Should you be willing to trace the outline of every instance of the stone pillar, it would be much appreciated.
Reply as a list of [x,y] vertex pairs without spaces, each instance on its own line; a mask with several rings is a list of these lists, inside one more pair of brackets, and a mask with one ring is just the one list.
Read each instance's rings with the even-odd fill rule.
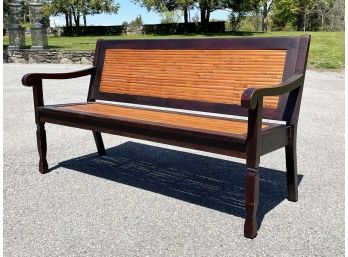
[[21,5],[18,3],[14,3],[9,5],[10,6],[10,10],[9,25],[10,23],[8,34],[9,32],[9,43],[8,50],[17,50],[23,48],[25,48],[25,29],[20,26],[19,21],[21,9]]
[[31,26],[31,31],[32,45],[31,49],[37,50],[41,50],[46,48],[48,47],[48,43],[47,32],[46,27],[41,23],[42,15],[42,10],[43,4],[34,2],[35,3],[29,3],[31,10],[32,15],[35,22],[33,26],[32,28]]
[[31,32],[32,44],[31,49],[41,50],[42,49],[48,48],[48,41],[46,29],[41,25],[41,28],[40,26],[34,27],[31,28]]
[[9,29],[9,43],[8,50],[16,50],[20,49],[25,48],[25,29],[23,28],[19,25],[15,26],[11,26]]

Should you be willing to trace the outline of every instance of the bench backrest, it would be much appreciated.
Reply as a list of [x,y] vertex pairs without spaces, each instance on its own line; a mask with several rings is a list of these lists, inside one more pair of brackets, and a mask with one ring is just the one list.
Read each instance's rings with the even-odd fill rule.
[[[140,40],[98,40],[94,63],[97,67],[96,77],[89,94],[90,99],[114,101],[193,110],[238,115],[246,115],[247,111],[241,108],[241,96],[244,90],[249,87],[267,87],[276,85],[297,73],[303,74],[305,70],[308,48],[308,36],[301,37],[222,39]],[[271,119],[282,119],[287,101],[287,96],[280,97],[268,97],[264,99],[264,108],[263,117]]]

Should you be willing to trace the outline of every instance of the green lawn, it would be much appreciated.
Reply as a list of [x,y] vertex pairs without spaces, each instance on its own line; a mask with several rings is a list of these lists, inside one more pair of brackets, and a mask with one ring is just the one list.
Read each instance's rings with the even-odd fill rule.
[[[344,32],[310,32],[306,33],[300,32],[281,32],[259,33],[240,33],[228,33],[221,35],[192,35],[186,36],[180,35],[160,36],[156,35],[136,36],[110,36],[96,37],[92,36],[74,37],[49,37],[49,47],[53,48],[69,50],[94,50],[96,41],[98,38],[109,39],[143,39],[166,38],[190,38],[213,37],[230,37],[253,36],[259,36],[263,37],[268,36],[292,36],[306,34],[311,34],[312,36],[309,59],[309,67],[328,69],[340,69],[344,68]],[[4,36],[3,43],[5,50],[8,45],[8,36]],[[30,37],[26,37],[26,42],[27,46],[31,46]]]

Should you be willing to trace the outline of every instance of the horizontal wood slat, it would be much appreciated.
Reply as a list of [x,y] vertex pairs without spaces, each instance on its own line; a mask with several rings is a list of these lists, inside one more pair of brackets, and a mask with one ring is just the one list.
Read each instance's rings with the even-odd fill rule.
[[[130,120],[158,123],[163,125],[176,126],[192,129],[203,130],[207,131],[225,133],[233,135],[246,135],[248,126],[247,121],[241,120],[212,117],[187,114],[165,111],[144,109],[132,107],[124,107],[115,105],[100,103],[90,103],[86,104],[69,105],[58,107],[67,110],[88,114],[96,114],[110,117],[115,119],[119,118],[132,119]],[[267,124],[263,124],[261,128],[265,129],[271,126]]]
[[[167,98],[240,105],[241,95],[247,87],[257,87],[274,86],[282,81],[284,65],[286,56],[286,50],[168,50],[116,49],[106,49],[104,62],[99,91],[105,93],[109,93]],[[264,101],[264,108],[277,108],[280,97],[267,97]]]

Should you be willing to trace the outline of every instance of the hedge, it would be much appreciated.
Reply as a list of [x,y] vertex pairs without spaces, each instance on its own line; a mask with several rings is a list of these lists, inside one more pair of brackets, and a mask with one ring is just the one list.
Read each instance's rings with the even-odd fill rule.
[[[120,35],[126,32],[126,27],[119,25],[115,26],[80,26],[79,28],[75,27],[70,28],[66,27],[62,27],[63,32],[62,35],[65,36],[77,35],[82,36],[89,36],[93,35],[98,36],[103,36]],[[143,25],[143,32],[146,34],[159,34],[163,35],[178,34],[185,34],[185,23],[169,23],[167,24],[149,24]],[[223,33],[225,30],[225,25],[224,21],[219,21],[217,22],[209,22],[207,33]],[[187,24],[186,33],[202,33],[202,28],[201,23],[191,23],[193,22]]]
[[[168,23],[166,24],[149,24],[143,25],[143,30],[145,34],[163,34],[167,35],[172,34],[185,34],[185,24],[183,23]],[[223,33],[225,30],[225,22],[223,21],[219,21],[217,22],[209,22],[207,33]],[[200,33],[202,32],[202,28],[201,23],[192,23],[192,22],[187,24],[187,33]]]

